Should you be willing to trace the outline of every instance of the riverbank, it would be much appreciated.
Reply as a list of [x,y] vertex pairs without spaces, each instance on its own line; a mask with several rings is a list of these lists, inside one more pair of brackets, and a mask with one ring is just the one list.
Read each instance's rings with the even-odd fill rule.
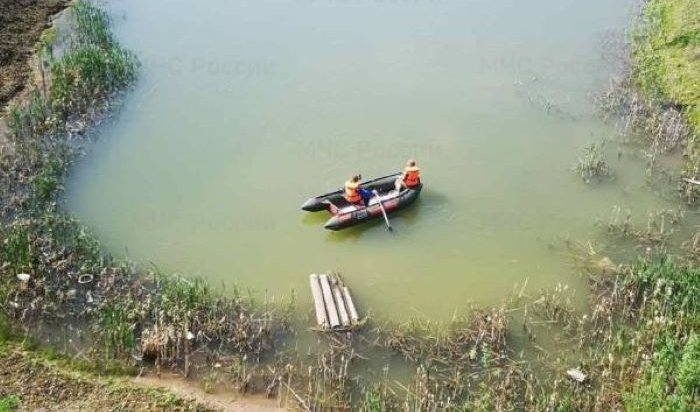
[[[212,292],[202,280],[162,275],[155,270],[147,271],[110,257],[79,222],[67,215],[62,206],[63,180],[70,165],[85,150],[87,129],[108,117],[124,91],[136,80],[138,68],[137,58],[117,43],[111,33],[109,15],[89,2],[80,0],[73,3],[63,18],[65,25],[47,30],[35,48],[41,79],[9,108],[0,159],[0,191],[3,202],[0,211],[0,298],[2,304],[0,335],[21,335],[34,346],[56,348],[100,374],[136,373],[138,364],[150,367],[159,375],[162,369],[179,371],[186,376],[205,375],[226,357],[242,358],[254,364],[271,349],[286,327],[286,309],[274,302],[253,303],[253,297],[231,291],[226,296]],[[50,406],[51,398],[44,399],[18,387],[11,387],[2,402],[21,407]],[[22,344],[10,343],[13,353],[8,362],[39,356]],[[21,383],[24,369],[15,368],[12,377]],[[71,387],[81,384],[62,378],[60,382]],[[239,379],[251,384],[249,375]],[[148,393],[142,392],[139,399],[146,400]]]
[[31,70],[29,63],[42,34],[48,26],[50,17],[64,9],[69,2],[65,0],[34,0],[26,2],[19,2],[11,0],[1,0],[0,5],[0,40],[0,92],[0,115],[5,113],[6,105],[27,86]]
[[[259,393],[279,400],[279,404],[305,410],[552,410],[694,410],[699,402],[700,339],[697,334],[700,273],[693,265],[699,249],[693,241],[684,254],[670,258],[664,255],[664,219],[658,228],[607,227],[612,236],[627,236],[636,249],[651,250],[631,265],[618,265],[590,245],[571,249],[579,264],[576,269],[590,282],[589,312],[574,308],[564,285],[541,292],[530,292],[523,285],[499,308],[471,308],[448,323],[435,323],[423,318],[395,325],[375,319],[354,336],[326,334],[318,337],[318,352],[280,346],[280,340],[293,337],[291,313],[286,303],[257,301],[233,289],[223,296],[202,280],[147,271],[110,257],[80,223],[66,215],[61,206],[63,177],[85,142],[84,133],[94,120],[102,118],[136,78],[136,59],[112,39],[105,12],[79,1],[74,49],[51,64],[46,91],[36,90],[12,118],[8,145],[2,151],[2,223],[0,227],[0,301],[10,325],[0,327],[0,340],[5,329],[18,333],[0,360],[8,373],[9,391],[1,393],[2,402],[27,408],[54,406],[45,395],[53,387],[63,388],[58,407],[108,409],[115,404],[128,409],[197,408],[201,406],[123,383],[94,382],[96,373],[103,376],[134,375],[143,368],[156,375],[171,371],[208,390],[220,388],[230,393]],[[409,372],[396,380],[386,369],[370,380],[366,373],[375,360],[402,364]],[[32,341],[63,350],[60,363],[41,355]],[[60,376],[37,389],[24,387],[31,376]],[[85,406],[80,398],[97,393],[114,394]],[[71,364],[79,363],[92,374],[74,378]],[[514,326],[524,331],[525,343],[511,332]],[[78,76],[89,83],[76,83]]]
[[135,384],[128,377],[105,374],[100,371],[86,371],[79,368],[68,357],[55,355],[50,352],[29,348],[16,341],[0,341],[0,411],[27,410],[81,410],[100,411],[107,410],[142,411],[155,410],[200,411],[212,410],[205,405],[172,394],[166,391]]
[[635,62],[632,75],[634,84],[638,87],[646,98],[663,106],[672,105],[681,110],[694,131],[695,139],[700,129],[700,35],[698,24],[700,17],[700,3],[692,0],[649,0],[644,9],[641,22],[633,36],[633,57]]
[[658,156],[681,149],[684,158],[679,185],[680,197],[693,208],[700,199],[700,186],[697,182],[700,175],[700,63],[698,55],[700,48],[700,31],[697,22],[700,17],[700,4],[691,0],[648,0],[644,5],[631,34],[629,70],[605,97],[603,106],[617,117],[622,117],[622,135],[633,135],[649,146],[647,154],[652,172]]

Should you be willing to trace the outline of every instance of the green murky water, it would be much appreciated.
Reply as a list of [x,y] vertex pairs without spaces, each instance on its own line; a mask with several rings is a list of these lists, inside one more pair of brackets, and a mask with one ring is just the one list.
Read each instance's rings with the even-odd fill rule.
[[[644,187],[642,163],[615,156],[617,145],[609,145],[611,165],[618,176],[613,183],[590,188],[569,170],[583,144],[615,134],[595,117],[590,95],[604,89],[613,70],[602,56],[604,40],[627,25],[628,1],[398,0],[157,1],[111,0],[119,40],[138,54],[143,63],[141,80],[112,125],[102,127],[99,142],[74,171],[68,182],[69,206],[116,253],[169,270],[205,276],[214,283],[234,283],[273,294],[298,293],[300,302],[308,302],[308,273],[334,269],[344,274],[361,307],[386,316],[421,314],[444,319],[467,302],[497,303],[526,278],[530,290],[563,282],[580,289],[584,287],[562,250],[562,238],[589,239],[601,231],[592,224],[598,218],[606,219],[613,205],[628,207],[642,217],[651,209],[668,206]],[[425,188],[419,203],[391,219],[396,231],[390,235],[379,222],[336,234],[322,230],[326,215],[309,215],[298,210],[305,198],[339,187],[349,174],[360,170],[366,177],[397,171],[408,157],[416,157],[423,169]]]

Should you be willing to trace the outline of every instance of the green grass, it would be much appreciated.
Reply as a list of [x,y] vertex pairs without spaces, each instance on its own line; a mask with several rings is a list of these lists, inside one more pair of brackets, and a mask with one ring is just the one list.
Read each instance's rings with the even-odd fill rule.
[[623,356],[636,350],[635,344],[643,344],[645,340],[649,342],[649,336],[653,336],[648,347],[651,359],[643,366],[641,376],[623,396],[626,409],[633,411],[695,411],[700,405],[700,336],[697,331],[700,324],[700,315],[698,297],[700,293],[700,269],[692,266],[676,266],[669,258],[652,263],[643,263],[637,266],[632,275],[625,279],[625,283],[634,284],[637,291],[637,299],[642,302],[651,302],[650,306],[642,313],[641,322],[627,332],[628,339],[619,349],[619,355]]
[[8,412],[17,410],[20,406],[20,400],[18,396],[13,395],[5,397],[0,397],[0,412]]
[[644,9],[642,24],[633,37],[633,54],[636,61],[634,80],[647,98],[656,101],[668,102],[680,106],[684,111],[690,123],[696,131],[700,130],[700,3],[696,0],[649,0]]
[[74,6],[73,11],[77,41],[60,60],[53,62],[51,69],[52,82],[50,92],[50,99],[55,110],[65,117],[68,113],[86,111],[111,94],[126,87],[136,79],[137,61],[133,54],[119,46],[113,39],[109,25],[109,18],[105,11],[84,0],[78,0]]
[[639,380],[625,397],[625,405],[629,411],[694,411],[700,404],[700,340],[697,334],[693,333],[684,346],[677,339],[667,334],[663,336],[654,353],[652,361]]

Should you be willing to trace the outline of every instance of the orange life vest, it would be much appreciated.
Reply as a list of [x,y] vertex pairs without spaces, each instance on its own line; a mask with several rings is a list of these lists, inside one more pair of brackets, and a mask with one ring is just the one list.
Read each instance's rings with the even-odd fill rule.
[[358,190],[359,186],[359,182],[355,182],[348,180],[345,184],[344,188],[345,190],[345,198],[348,202],[353,203],[359,203],[362,199]]
[[414,166],[412,167],[406,167],[404,174],[405,174],[404,181],[406,187],[411,188],[417,186],[420,182],[420,178],[419,173],[420,169]]

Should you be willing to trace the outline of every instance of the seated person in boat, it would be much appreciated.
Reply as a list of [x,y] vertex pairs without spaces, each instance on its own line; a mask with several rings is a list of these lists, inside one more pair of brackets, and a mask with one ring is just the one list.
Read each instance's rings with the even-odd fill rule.
[[407,160],[406,166],[401,177],[397,180],[396,185],[396,189],[399,190],[402,188],[412,189],[413,188],[420,184],[420,168],[418,168],[414,159]]
[[360,175],[353,175],[349,180],[345,182],[344,189],[344,196],[347,201],[353,204],[358,205],[362,205],[366,206],[370,199],[372,193],[368,190],[364,189],[360,187]]

